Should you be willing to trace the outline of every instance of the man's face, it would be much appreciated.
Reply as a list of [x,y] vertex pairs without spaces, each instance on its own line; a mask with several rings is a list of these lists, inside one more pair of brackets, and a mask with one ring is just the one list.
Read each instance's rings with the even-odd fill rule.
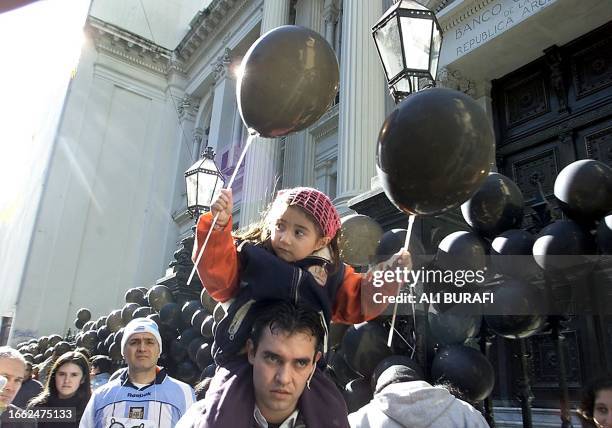
[[124,352],[124,356],[130,370],[143,371],[147,371],[155,368],[160,354],[159,346],[153,334],[146,332],[142,333],[136,333],[130,336],[125,346]]
[[18,392],[24,380],[25,372],[25,364],[19,360],[11,358],[2,358],[0,361],[0,375],[6,377],[8,382],[7,383],[0,393],[0,404],[3,408],[10,404]]
[[316,351],[316,339],[308,332],[297,332],[290,335],[285,332],[276,330],[272,333],[269,327],[265,327],[256,352],[250,339],[247,344],[249,361],[253,366],[253,379],[256,403],[264,418],[270,423],[281,423],[293,412],[310,376],[316,368],[315,362],[320,358],[321,354]]

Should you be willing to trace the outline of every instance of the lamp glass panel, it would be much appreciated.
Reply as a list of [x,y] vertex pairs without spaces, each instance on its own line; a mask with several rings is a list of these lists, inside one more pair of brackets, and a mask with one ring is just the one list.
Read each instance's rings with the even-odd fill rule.
[[198,202],[197,200],[199,206],[210,207],[215,189],[218,179],[217,175],[213,175],[205,173],[198,173],[199,178],[198,181]]
[[197,203],[197,174],[192,174],[187,176],[186,175],[186,180],[187,202],[187,206],[190,207],[195,206]]
[[442,36],[437,26],[432,21],[433,29],[432,45],[431,47],[432,51],[430,71],[432,80],[435,80],[437,73],[438,64],[439,60],[440,52],[442,41]]
[[429,56],[431,37],[431,29],[432,21],[428,19],[422,19],[406,17],[400,17],[402,32],[403,46],[406,59],[406,67],[409,69],[415,69],[429,71]]
[[404,67],[401,48],[401,43],[397,18],[394,17],[383,27],[376,31],[375,38],[387,74],[387,79],[391,80],[402,71]]

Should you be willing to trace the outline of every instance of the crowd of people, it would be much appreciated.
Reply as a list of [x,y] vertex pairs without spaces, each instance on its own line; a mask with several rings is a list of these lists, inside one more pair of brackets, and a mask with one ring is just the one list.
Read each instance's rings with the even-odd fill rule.
[[[482,414],[470,404],[455,396],[449,388],[428,383],[420,371],[405,365],[391,365],[376,375],[373,399],[349,416],[343,396],[327,373],[328,334],[331,321],[350,324],[371,320],[387,309],[370,298],[372,275],[359,273],[342,262],[338,249],[339,216],[330,199],[324,194],[313,188],[294,188],[280,192],[259,225],[246,233],[232,233],[232,195],[230,190],[223,190],[209,212],[198,220],[194,255],[199,275],[209,294],[224,306],[215,324],[213,352],[216,370],[197,385],[198,401],[191,386],[172,377],[158,363],[163,345],[158,325],[150,318],[135,318],[125,326],[120,347],[125,366],[115,371],[109,357],[89,355],[87,349],[55,347],[53,356],[34,369],[19,352],[9,347],[0,347],[0,376],[7,381],[0,391],[0,427],[163,428],[299,428],[304,427],[339,428],[400,427],[475,428],[489,426]],[[612,427],[612,377],[605,377],[588,387],[579,412],[585,427]],[[401,251],[377,269],[411,266],[410,254]],[[399,285],[393,283],[378,292],[395,295]],[[208,242],[205,258],[197,258],[204,242]]]

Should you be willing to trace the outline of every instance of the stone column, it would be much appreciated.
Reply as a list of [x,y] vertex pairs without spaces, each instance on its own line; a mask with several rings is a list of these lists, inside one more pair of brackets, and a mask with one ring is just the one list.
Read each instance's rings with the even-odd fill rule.
[[322,20],[323,0],[298,0],[295,7],[296,9],[296,25],[304,26],[324,35],[326,34],[322,30]]
[[[315,186],[314,171],[314,162],[315,144],[313,138],[308,129],[286,137],[283,171],[283,187],[310,186]],[[298,0],[296,7],[296,24],[309,28],[317,32],[321,33],[322,29],[322,18],[323,0]]]
[[384,75],[371,34],[371,27],[383,13],[381,0],[345,1],[343,5],[342,25],[343,29],[341,55],[339,125],[338,160],[338,196],[334,201],[341,214],[348,214],[347,201],[370,188],[371,179],[375,174],[375,153],[378,134],[384,120],[384,92],[381,85],[384,80]]
[[315,143],[313,137],[308,130],[287,136],[285,147],[285,151],[283,171],[283,187],[289,187],[306,186],[313,187],[315,184],[314,170],[315,154]]
[[233,118],[236,112],[236,87],[235,81],[228,69],[231,62],[231,53],[229,49],[226,49],[223,55],[219,57],[213,73],[215,80],[210,129],[208,141],[208,146],[213,148],[215,152],[219,154],[231,145],[233,128],[227,125],[227,118]]
[[337,20],[338,22],[339,9],[337,6],[337,0],[325,0],[323,9],[324,23],[325,23],[324,34],[325,38],[328,42],[333,48],[335,46],[336,34],[335,35]]
[[[277,175],[279,174],[280,148],[277,139],[256,138],[252,143],[246,156],[245,163],[243,194],[240,210],[240,226],[244,228],[250,224],[259,220],[261,213],[272,199]],[[287,24],[289,17],[290,0],[264,0],[261,25],[261,35],[276,27]]]

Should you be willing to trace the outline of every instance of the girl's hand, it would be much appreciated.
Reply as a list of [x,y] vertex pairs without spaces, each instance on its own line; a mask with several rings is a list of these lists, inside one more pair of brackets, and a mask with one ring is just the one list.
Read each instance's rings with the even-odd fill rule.
[[389,258],[389,259],[382,263],[381,270],[392,270],[397,267],[401,267],[411,271],[412,267],[412,260],[409,251],[404,251],[400,250],[400,251]]
[[217,199],[213,203],[211,207],[211,212],[213,217],[218,214],[218,218],[216,224],[220,228],[224,228],[228,223],[232,213],[233,204],[232,189],[222,189]]

